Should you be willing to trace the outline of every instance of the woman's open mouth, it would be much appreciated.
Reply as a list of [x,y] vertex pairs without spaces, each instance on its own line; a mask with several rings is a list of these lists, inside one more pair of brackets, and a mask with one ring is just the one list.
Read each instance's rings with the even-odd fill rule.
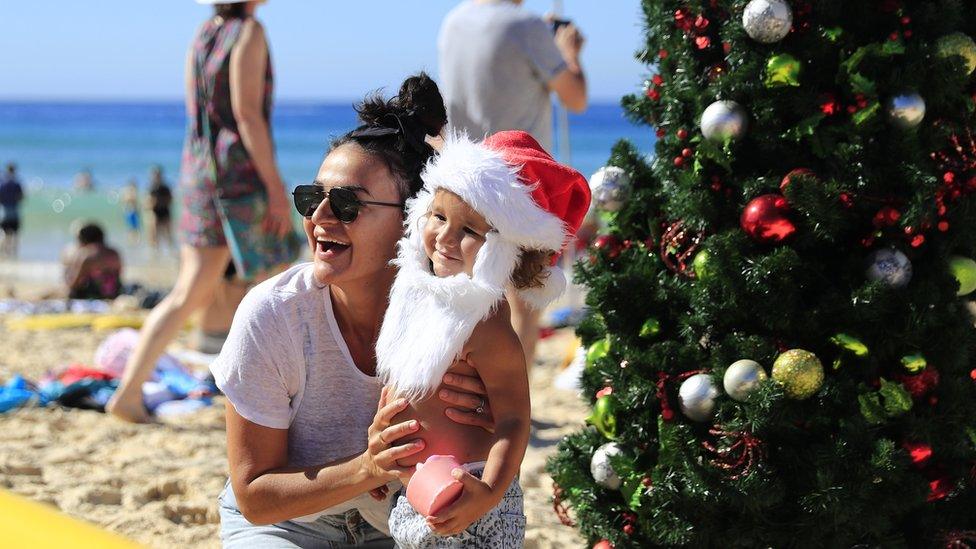
[[321,259],[326,260],[335,258],[350,248],[350,244],[330,239],[320,239],[322,238],[316,240],[316,256]]

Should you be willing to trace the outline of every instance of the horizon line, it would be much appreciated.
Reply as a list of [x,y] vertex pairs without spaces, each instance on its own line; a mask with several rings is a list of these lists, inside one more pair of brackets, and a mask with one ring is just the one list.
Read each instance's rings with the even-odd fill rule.
[[[79,97],[53,96],[34,96],[30,97],[16,96],[0,96],[0,103],[55,103],[78,104],[88,103],[92,104],[105,103],[183,103],[184,97],[121,97],[101,96]],[[345,103],[352,105],[362,100],[362,98],[312,98],[295,96],[276,98],[274,103],[309,104],[327,104],[331,105]],[[590,98],[590,104],[604,106],[610,104],[619,105],[621,97],[602,96]]]

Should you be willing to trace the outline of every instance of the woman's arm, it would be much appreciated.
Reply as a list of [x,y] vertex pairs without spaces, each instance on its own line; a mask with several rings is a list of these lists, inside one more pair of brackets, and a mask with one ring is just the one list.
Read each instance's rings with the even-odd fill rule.
[[266,229],[283,236],[291,229],[289,210],[283,182],[276,166],[271,135],[264,113],[265,78],[268,60],[268,49],[262,25],[252,18],[245,21],[238,42],[231,53],[229,75],[232,109],[242,141],[267,191],[269,203],[269,211],[266,217]]
[[458,501],[428,520],[432,530],[441,535],[452,535],[460,532],[499,503],[518,472],[529,440],[530,422],[530,401],[527,371],[521,345],[506,315],[497,315],[478,325],[469,344],[469,360],[478,370],[494,409],[495,441],[490,450],[486,465],[480,480],[461,470],[455,471],[455,477],[464,484],[464,491]]
[[414,420],[390,426],[390,419],[407,406],[402,399],[386,405],[385,392],[369,432],[369,447],[364,453],[326,464],[305,468],[287,468],[288,430],[265,427],[249,421],[238,414],[234,406],[227,402],[226,415],[228,455],[231,481],[239,509],[246,519],[255,524],[270,524],[318,512],[343,502],[397,478],[396,460],[420,451],[423,447],[423,440],[399,446],[389,446],[396,440],[417,430],[419,426]]

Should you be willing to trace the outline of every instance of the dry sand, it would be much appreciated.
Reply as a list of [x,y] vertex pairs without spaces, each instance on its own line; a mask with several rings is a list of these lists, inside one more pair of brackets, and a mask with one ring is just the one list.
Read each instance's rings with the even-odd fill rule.
[[[172,423],[160,425],[127,425],[97,412],[61,408],[27,409],[0,415],[0,487],[54,506],[71,515],[88,521],[152,547],[219,547],[216,498],[227,476],[223,398],[217,399],[215,406]],[[544,471],[546,458],[553,453],[560,438],[578,428],[586,413],[576,394],[554,388],[552,381],[565,359],[571,333],[560,333],[540,343],[541,364],[533,369],[531,379],[536,429],[521,470],[528,524],[526,547],[541,548],[583,547],[584,543],[574,529],[561,525],[551,506],[552,482]],[[88,330],[65,330],[37,332],[7,330],[0,317],[0,382],[15,373],[37,380],[46,371],[71,362],[91,363],[95,348],[105,334]]]

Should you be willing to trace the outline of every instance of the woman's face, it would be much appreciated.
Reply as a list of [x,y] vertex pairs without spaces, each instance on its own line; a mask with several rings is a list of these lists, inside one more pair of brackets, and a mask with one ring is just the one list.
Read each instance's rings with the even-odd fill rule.
[[[395,246],[403,231],[403,211],[395,207],[364,205],[355,220],[348,224],[340,222],[333,213],[326,198],[310,216],[302,221],[313,256],[314,276],[319,283],[340,286],[352,283],[371,284],[378,276],[388,276],[392,271],[389,261],[395,256]],[[382,161],[375,159],[355,143],[347,143],[330,152],[320,167],[315,184],[323,186],[326,191],[333,187],[355,188],[358,197],[363,200],[397,203],[401,202],[394,178]]]
[[456,194],[439,188],[435,194],[423,232],[423,242],[427,256],[430,260],[434,274],[441,278],[461,273],[471,276],[478,252],[485,242],[485,235],[491,228],[483,216],[473,209]]

